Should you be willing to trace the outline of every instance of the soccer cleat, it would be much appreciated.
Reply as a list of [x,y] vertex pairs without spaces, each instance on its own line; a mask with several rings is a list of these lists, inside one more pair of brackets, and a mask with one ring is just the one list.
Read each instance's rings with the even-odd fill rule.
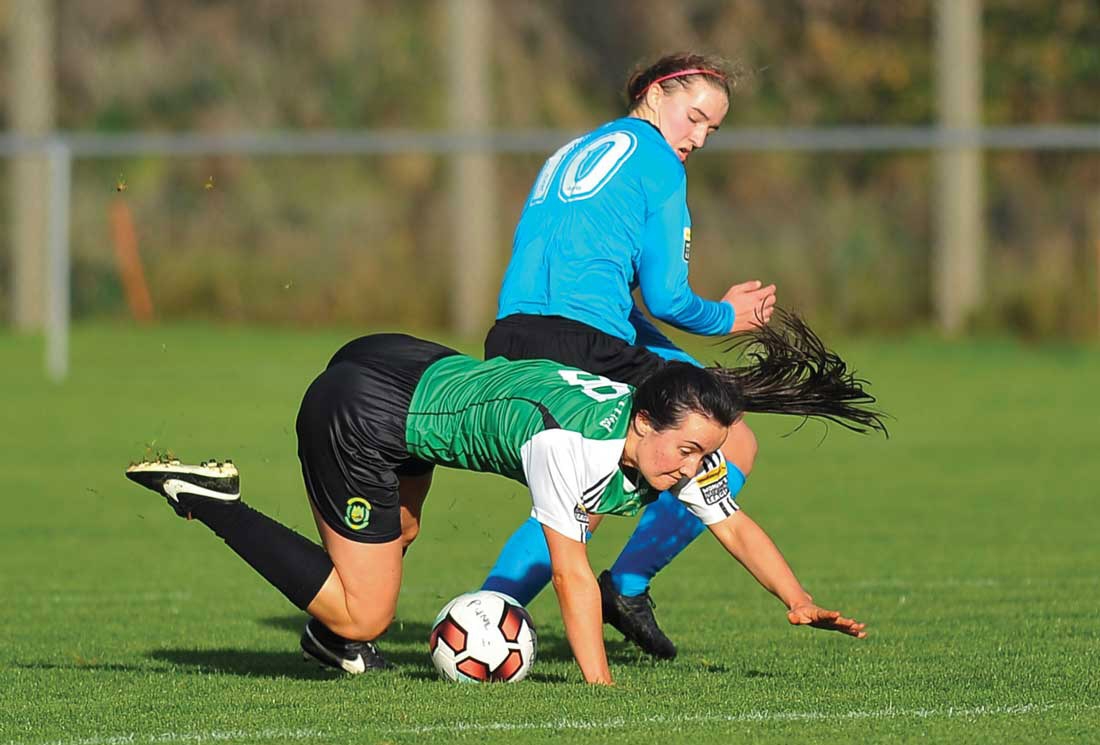
[[615,588],[609,571],[604,571],[599,575],[598,580],[602,600],[603,620],[621,632],[627,639],[652,656],[662,659],[674,659],[677,654],[676,646],[658,627],[653,611],[655,604],[647,591],[640,596],[630,597],[620,594]]
[[131,465],[126,471],[127,478],[165,497],[178,515],[188,518],[196,505],[205,502],[231,503],[240,501],[239,482],[239,472],[230,459],[220,463],[215,460],[206,461],[196,465],[181,464],[178,460],[145,461]]
[[325,666],[344,671],[354,675],[360,674],[372,669],[383,669],[391,666],[373,643],[348,640],[336,634],[315,618],[310,618],[299,641],[305,658],[314,660]]

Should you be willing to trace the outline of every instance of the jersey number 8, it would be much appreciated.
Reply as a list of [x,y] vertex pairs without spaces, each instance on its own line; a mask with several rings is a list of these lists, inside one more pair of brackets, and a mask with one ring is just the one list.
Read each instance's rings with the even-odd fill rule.
[[570,386],[579,386],[583,394],[599,402],[603,402],[616,399],[629,394],[631,389],[628,385],[613,381],[605,377],[575,370],[559,370],[559,374]]
[[635,135],[625,131],[618,131],[601,136],[578,148],[582,138],[576,139],[559,149],[545,164],[537,179],[530,201],[531,205],[541,204],[546,199],[560,167],[565,164],[558,190],[558,197],[563,202],[581,201],[596,195],[610,180],[635,150],[637,143]]

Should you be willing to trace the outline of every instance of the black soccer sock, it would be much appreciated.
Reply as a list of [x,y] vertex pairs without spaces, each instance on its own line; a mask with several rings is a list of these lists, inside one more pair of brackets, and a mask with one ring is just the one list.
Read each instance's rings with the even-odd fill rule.
[[207,526],[262,576],[299,608],[304,610],[317,595],[333,568],[332,562],[323,548],[269,517],[239,501],[226,504],[211,501],[198,504],[191,512],[192,516]]

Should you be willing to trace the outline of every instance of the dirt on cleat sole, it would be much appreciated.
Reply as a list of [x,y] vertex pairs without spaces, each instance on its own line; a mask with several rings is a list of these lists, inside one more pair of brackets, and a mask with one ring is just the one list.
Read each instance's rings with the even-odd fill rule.
[[158,461],[144,461],[131,465],[126,469],[126,473],[159,473],[169,471],[176,473],[191,474],[218,479],[239,476],[239,472],[231,460],[220,462],[214,460],[203,462],[196,466],[192,465],[182,465],[179,460],[170,462]]

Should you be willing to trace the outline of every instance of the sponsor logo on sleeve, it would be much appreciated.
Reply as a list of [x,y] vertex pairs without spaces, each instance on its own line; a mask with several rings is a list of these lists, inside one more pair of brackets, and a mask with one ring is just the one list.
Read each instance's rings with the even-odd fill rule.
[[686,226],[683,230],[684,247],[683,254],[683,258],[685,262],[690,262],[691,242],[691,228]]
[[695,480],[703,495],[706,505],[713,505],[731,496],[727,476],[727,467],[723,458],[715,468],[697,476]]
[[582,505],[578,504],[574,507],[574,516],[577,522],[585,526],[589,526],[589,515],[586,509]]

